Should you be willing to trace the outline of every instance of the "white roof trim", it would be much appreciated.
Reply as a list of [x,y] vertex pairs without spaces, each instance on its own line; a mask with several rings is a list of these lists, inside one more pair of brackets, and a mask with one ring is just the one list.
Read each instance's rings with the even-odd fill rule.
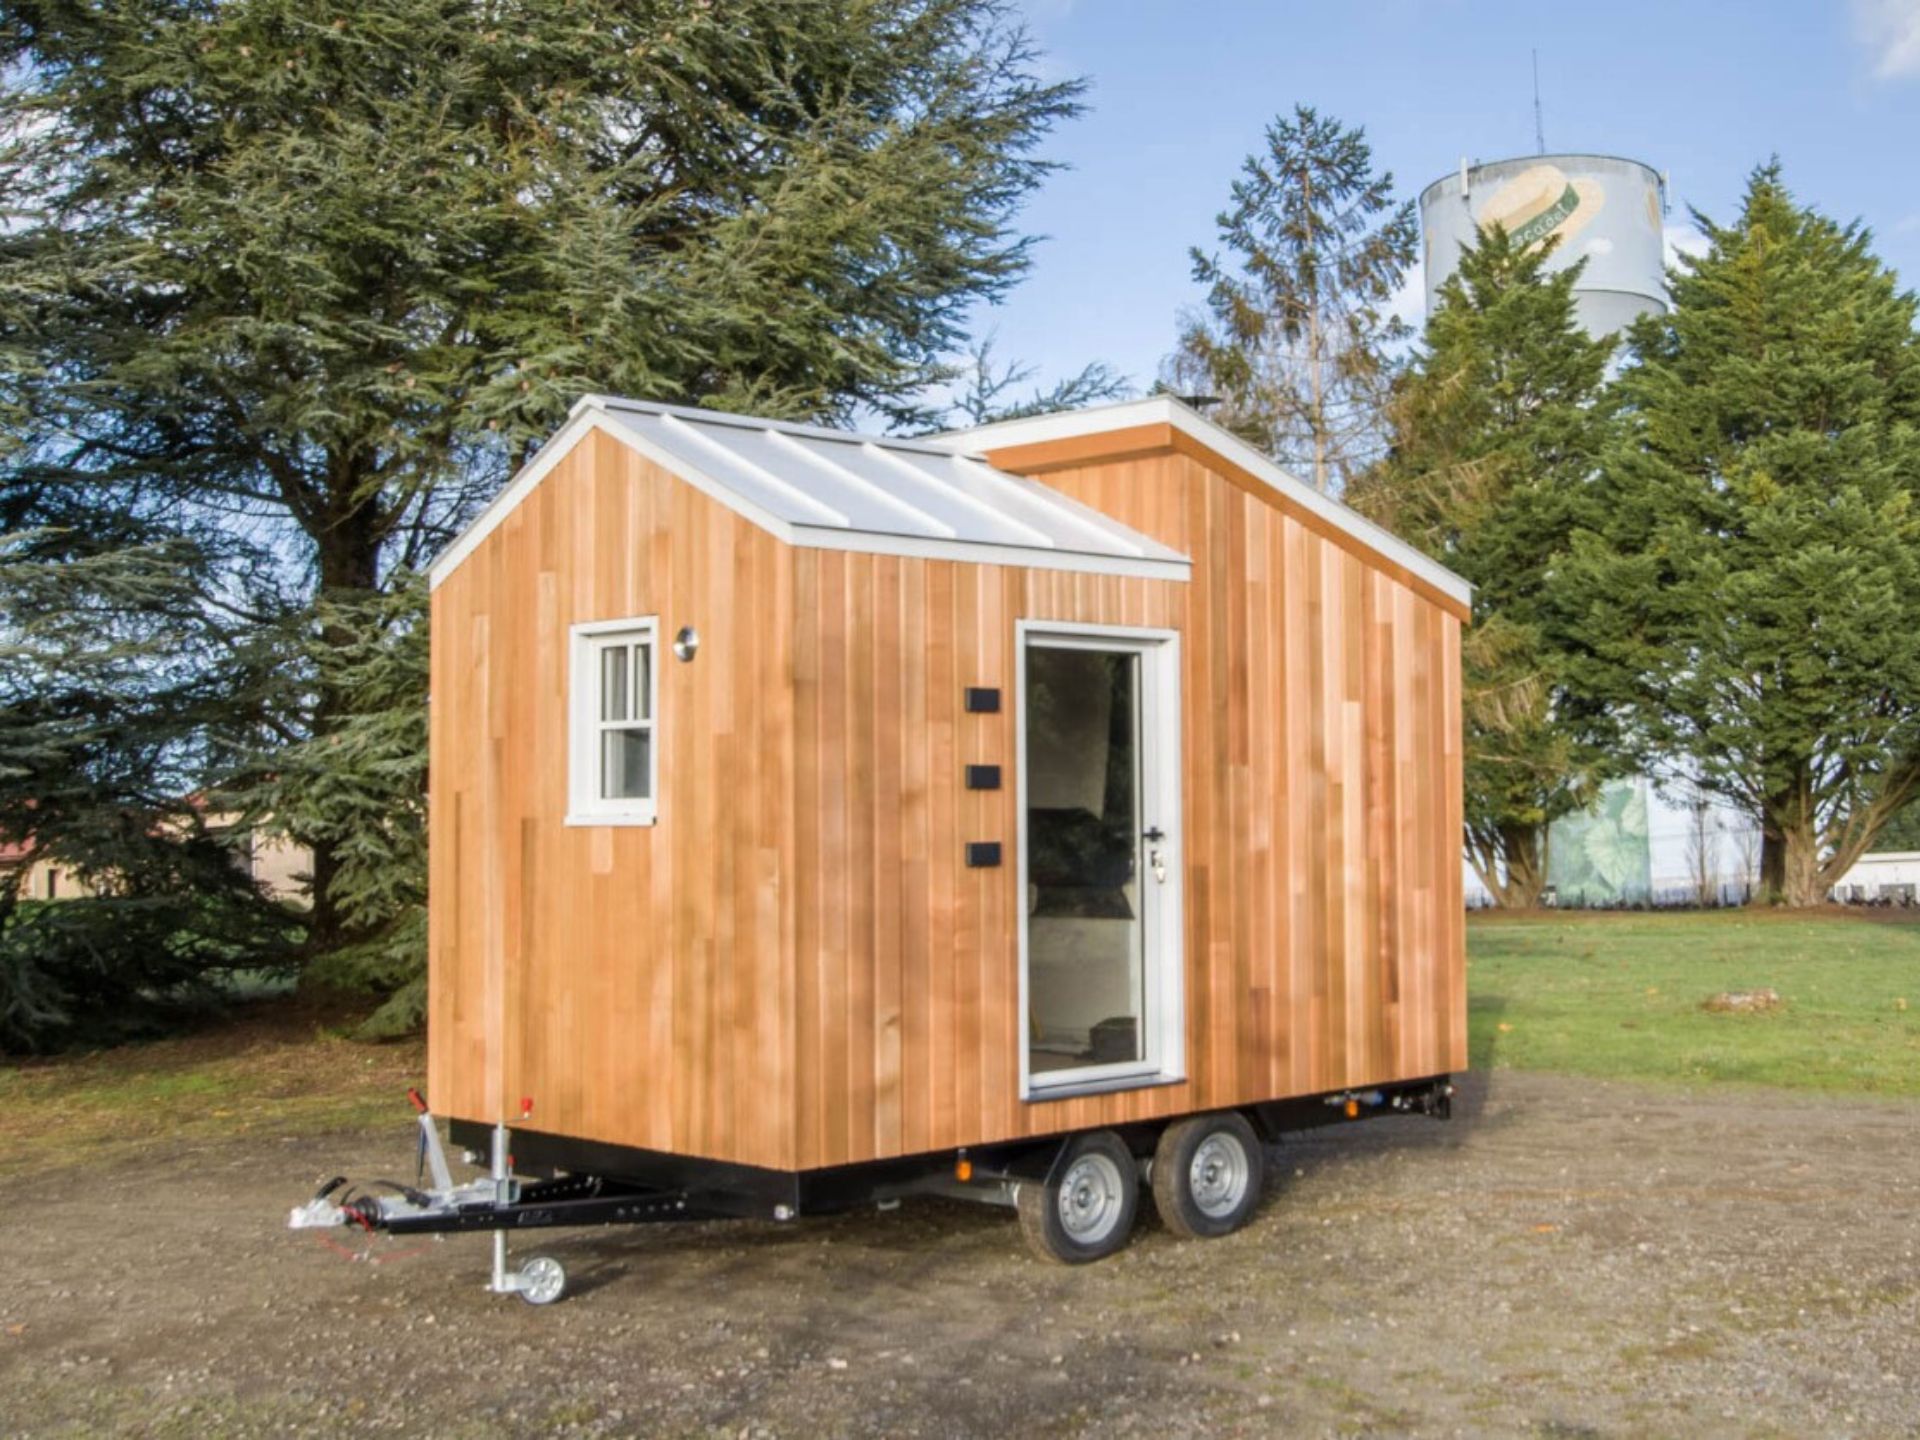
[[[953,468],[971,469],[980,463],[934,441],[873,441],[850,432],[590,395],[575,404],[566,422],[431,565],[428,580],[435,589],[466,560],[566,455],[594,430],[599,430],[791,546],[1185,581],[1191,577],[1189,559],[1025,477],[993,472],[997,483],[1017,487],[1022,504],[1043,494],[1061,528],[1089,537],[1088,549],[1069,545],[980,498],[960,482],[923,471],[892,452],[908,452]],[[703,424],[751,429],[874,498],[895,515],[935,534],[895,533],[875,528],[851,528],[847,517],[800,486],[699,432]],[[954,528],[802,443],[811,439],[859,446],[1018,536],[1032,536],[1032,544],[958,538]],[[682,455],[668,451],[619,418],[622,410],[659,418],[675,435],[691,437],[698,452],[712,454],[767,487],[775,496],[792,499],[800,515],[778,516]]]
[[1088,436],[1137,426],[1167,424],[1185,433],[1282,494],[1302,508],[1466,607],[1471,607],[1472,585],[1410,544],[1294,476],[1228,430],[1173,397],[1161,395],[1138,400],[1055,413],[950,432],[933,438],[961,453],[978,456],[995,450]]

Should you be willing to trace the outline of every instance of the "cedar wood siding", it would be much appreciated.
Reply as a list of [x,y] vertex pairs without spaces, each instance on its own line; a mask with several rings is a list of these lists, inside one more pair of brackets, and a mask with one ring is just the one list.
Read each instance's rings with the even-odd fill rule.
[[[431,1086],[441,1112],[487,1122],[528,1094],[539,1130],[781,1168],[809,1168],[1459,1070],[1465,1063],[1460,817],[1459,619],[1450,606],[1276,502],[1262,487],[1163,433],[1123,447],[1069,441],[990,456],[1002,468],[1030,474],[1193,557],[1192,583],[787,547],[603,434],[590,434],[434,593]],[[1181,631],[1188,1078],[1180,1084],[1032,1104],[1018,1098],[1015,619],[1164,627]],[[658,613],[663,644],[682,623],[702,632],[696,662],[661,661],[659,826],[566,829],[566,633],[572,622]],[[966,791],[967,762],[1002,764],[1001,792]],[[966,869],[965,843],[1001,840],[1002,868]],[[967,685],[999,687],[1001,714],[964,713]],[[505,1017],[503,1065],[485,1040]]]
[[[591,430],[434,592],[432,607],[429,1080],[435,1110],[469,1120],[517,1119],[522,1096],[535,1101],[530,1125],[540,1130],[702,1156],[784,1165],[793,1157],[793,933],[792,850],[791,549],[604,433]],[[568,827],[568,630],[575,622],[658,614],[658,825]],[[668,646],[682,624],[696,625],[702,641],[694,663],[675,662]]]

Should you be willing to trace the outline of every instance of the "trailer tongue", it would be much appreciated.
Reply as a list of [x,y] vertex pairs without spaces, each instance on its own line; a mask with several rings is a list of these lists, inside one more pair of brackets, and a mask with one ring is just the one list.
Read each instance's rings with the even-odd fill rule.
[[738,1211],[713,1207],[685,1190],[663,1190],[598,1175],[565,1175],[525,1182],[512,1176],[508,1128],[500,1124],[492,1133],[490,1174],[456,1186],[434,1117],[417,1090],[407,1092],[417,1111],[421,1168],[434,1182],[428,1190],[391,1181],[370,1181],[386,1194],[350,1185],[345,1176],[335,1176],[289,1215],[289,1228],[318,1230],[353,1226],[394,1235],[487,1231],[494,1232],[493,1267],[488,1289],[497,1294],[516,1294],[531,1304],[551,1304],[566,1293],[565,1267],[551,1257],[533,1257],[511,1272],[506,1263],[507,1230],[722,1219]]

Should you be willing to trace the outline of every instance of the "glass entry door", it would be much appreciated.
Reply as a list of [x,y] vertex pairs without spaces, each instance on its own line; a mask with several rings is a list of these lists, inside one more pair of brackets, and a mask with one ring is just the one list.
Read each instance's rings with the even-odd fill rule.
[[1132,1080],[1170,1078],[1180,1054],[1178,798],[1176,637],[1168,632],[1047,628],[1023,626],[1021,689],[1021,868],[1024,887],[1022,992],[1025,1009],[1023,1092],[1031,1096]]

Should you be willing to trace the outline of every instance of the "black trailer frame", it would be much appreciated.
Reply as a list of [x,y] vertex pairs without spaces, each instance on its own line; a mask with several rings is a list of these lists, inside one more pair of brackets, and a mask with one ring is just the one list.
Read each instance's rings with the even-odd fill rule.
[[[452,1119],[447,1133],[471,1163],[491,1166],[488,1178],[453,1185],[434,1119],[416,1092],[408,1092],[418,1112],[422,1172],[432,1169],[430,1190],[378,1181],[385,1193],[355,1192],[336,1176],[291,1216],[294,1229],[346,1225],[398,1235],[487,1231],[495,1236],[494,1290],[544,1304],[561,1297],[566,1279],[557,1261],[541,1257],[511,1275],[504,1266],[507,1231],[735,1219],[786,1221],[931,1195],[1011,1205],[1021,1186],[1052,1184],[1077,1140],[1090,1134],[1112,1135],[1136,1160],[1152,1156],[1164,1131],[1195,1116],[1181,1115],[1114,1126],[1098,1132],[1064,1131],[1038,1137],[823,1168],[789,1171],[617,1145],[526,1128]],[[1449,1117],[1454,1087],[1450,1076],[1442,1075],[1231,1108],[1246,1121],[1261,1141],[1275,1144],[1283,1133],[1393,1114]]]

